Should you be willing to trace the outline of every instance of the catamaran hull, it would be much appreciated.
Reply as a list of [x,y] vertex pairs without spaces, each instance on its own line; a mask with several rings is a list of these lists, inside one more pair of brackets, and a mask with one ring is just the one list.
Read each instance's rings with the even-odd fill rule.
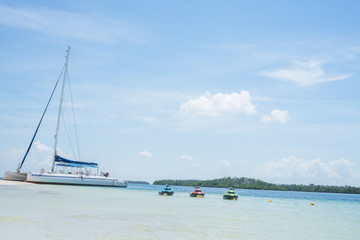
[[21,181],[25,182],[27,178],[27,173],[11,172],[5,172],[4,175],[3,180],[14,181]]
[[127,182],[114,178],[109,177],[97,176],[90,176],[73,174],[67,174],[45,173],[28,173],[26,181],[31,183],[48,184],[74,185],[93,186],[119,187],[127,187]]

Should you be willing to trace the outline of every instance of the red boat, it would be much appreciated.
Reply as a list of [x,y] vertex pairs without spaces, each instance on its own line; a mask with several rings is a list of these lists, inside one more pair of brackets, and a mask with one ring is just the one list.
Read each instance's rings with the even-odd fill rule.
[[196,197],[201,198],[205,196],[205,193],[201,191],[200,187],[197,187],[190,195],[190,197]]

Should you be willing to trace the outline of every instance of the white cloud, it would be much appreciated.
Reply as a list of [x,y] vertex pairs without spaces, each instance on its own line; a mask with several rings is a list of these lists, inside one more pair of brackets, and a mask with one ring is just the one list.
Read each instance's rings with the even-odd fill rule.
[[221,160],[220,163],[225,166],[228,167],[232,166],[231,165],[231,163],[227,160]]
[[48,35],[57,36],[64,36],[68,38],[78,39],[99,42],[116,42],[121,40],[130,41],[142,41],[139,32],[124,22],[107,19],[96,15],[87,15],[78,13],[70,12],[55,11],[46,9],[20,9],[0,6],[0,24],[12,27],[26,29],[41,32]]
[[152,157],[152,153],[151,153],[147,151],[142,151],[138,153],[140,156],[151,158]]
[[34,151],[38,153],[42,153],[46,152],[49,153],[53,152],[53,148],[45,145],[38,141],[35,141],[33,147],[34,147]]
[[199,115],[210,116],[217,116],[229,114],[237,114],[241,113],[248,114],[255,114],[255,106],[251,103],[250,98],[250,93],[247,91],[241,91],[240,94],[235,92],[228,94],[219,93],[212,95],[206,92],[205,96],[200,97],[195,99],[191,99],[184,103],[180,107],[180,111],[185,114]]
[[[54,152],[52,147],[47,146],[39,141],[35,141],[32,146],[22,168],[22,171],[34,170],[38,171],[42,168],[44,168],[49,171],[53,162],[54,156]],[[21,163],[27,149],[10,149],[0,155],[0,158],[5,160],[4,164],[7,169],[5,170],[15,170],[19,163]],[[57,148],[58,154],[65,158],[74,159],[73,154],[64,152],[61,148]]]
[[21,163],[22,160],[26,151],[25,149],[10,149],[2,153],[1,154],[0,156],[2,160],[2,163],[6,165],[13,165],[14,169],[17,167],[17,164]]
[[264,71],[259,74],[261,74],[268,77],[275,78],[283,80],[295,82],[299,86],[309,86],[326,82],[341,80],[349,77],[350,75],[345,74],[332,76],[333,75],[327,75],[322,67],[323,61],[319,61],[309,60],[311,61],[304,62],[298,61],[294,61],[293,65],[287,69],[280,69],[272,71]]
[[192,157],[187,155],[183,155],[179,157],[182,159],[188,160],[192,160]]
[[270,114],[262,117],[261,121],[267,123],[274,123],[272,122],[284,124],[291,119],[288,116],[288,111],[284,110],[282,110],[274,109]]
[[264,165],[260,167],[260,172],[264,177],[275,178],[289,178],[294,179],[298,178],[313,179],[317,178],[338,179],[360,179],[359,173],[354,172],[352,168],[353,168],[354,164],[348,160],[341,158],[341,159],[325,162],[324,162],[317,158],[309,161],[295,157],[296,156],[289,156],[291,157],[281,159],[281,160],[273,162],[269,162]]
[[[33,148],[32,149],[33,153],[36,157],[38,159],[39,165],[43,166],[42,167],[50,169],[50,168],[52,165],[53,160],[54,156],[54,152],[53,148],[45,145],[40,142],[34,142]],[[58,149],[58,154],[63,156],[69,158],[69,156],[65,156],[59,152],[62,150]]]

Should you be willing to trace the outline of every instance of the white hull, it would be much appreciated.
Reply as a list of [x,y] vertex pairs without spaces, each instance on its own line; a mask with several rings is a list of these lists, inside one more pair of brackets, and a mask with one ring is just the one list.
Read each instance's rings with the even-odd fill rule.
[[21,181],[25,182],[27,177],[27,173],[10,172],[5,172],[4,175],[3,180],[14,181]]
[[127,187],[127,182],[114,178],[102,176],[92,176],[73,174],[48,173],[47,173],[28,173],[26,182],[36,183],[49,184],[75,185],[94,186],[122,187]]

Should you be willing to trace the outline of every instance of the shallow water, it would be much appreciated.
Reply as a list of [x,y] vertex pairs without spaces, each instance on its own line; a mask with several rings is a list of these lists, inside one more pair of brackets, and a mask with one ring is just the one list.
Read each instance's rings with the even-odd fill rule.
[[[310,193],[243,190],[237,190],[240,199],[236,201],[223,200],[222,195],[227,189],[207,188],[202,188],[206,194],[205,199],[190,198],[189,194],[193,188],[189,187],[172,187],[176,191],[174,196],[159,196],[157,192],[164,186],[142,185],[133,184],[126,189],[113,188],[46,185],[32,185],[0,186],[0,239],[136,239],[278,239],[359,239],[360,233],[360,195]],[[315,205],[311,206],[312,201]]]

